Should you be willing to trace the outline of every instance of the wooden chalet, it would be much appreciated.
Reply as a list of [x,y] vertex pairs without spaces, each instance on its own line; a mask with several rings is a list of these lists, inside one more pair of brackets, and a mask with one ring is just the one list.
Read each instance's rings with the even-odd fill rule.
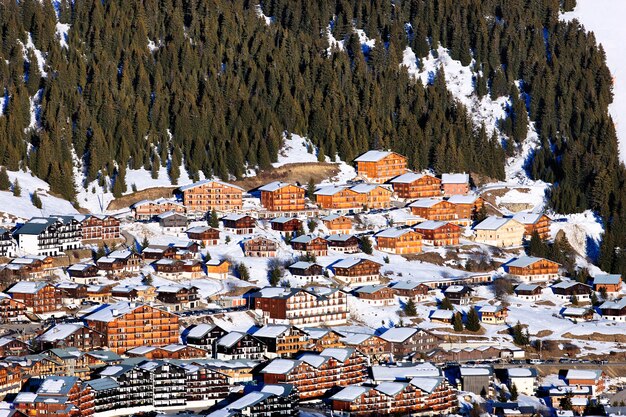
[[129,357],[135,357],[144,358],[152,360],[172,359],[176,360],[193,359],[200,359],[208,357],[208,351],[197,347],[181,344],[172,344],[170,345],[160,347],[156,346],[142,346],[128,350],[125,354]]
[[391,289],[396,296],[406,301],[410,299],[417,303],[421,302],[428,298],[429,296],[430,287],[424,284],[411,281],[401,281],[391,285]]
[[12,403],[14,408],[25,415],[32,416],[35,409],[40,416],[75,417],[88,417],[94,413],[94,395],[89,386],[85,384],[77,377],[55,376],[46,376],[34,393],[28,391],[18,393]]
[[208,355],[213,356],[217,340],[229,333],[218,325],[206,323],[193,324],[184,330],[182,335],[183,339],[187,345],[201,348],[209,352]]
[[132,272],[140,269],[142,262],[142,256],[130,250],[118,250],[110,253],[106,256],[102,257],[97,260],[97,267],[101,270],[107,272]]
[[300,261],[293,264],[288,267],[289,272],[295,277],[303,278],[308,282],[312,282],[323,277],[323,272],[324,268],[320,265],[313,263],[302,261]]
[[438,246],[454,246],[459,245],[459,241],[461,234],[461,227],[453,223],[442,221],[437,221],[429,220],[413,227],[414,230],[421,235],[423,244]]
[[197,308],[199,306],[201,299],[199,295],[198,288],[192,285],[164,285],[156,288],[156,299],[170,307],[170,311],[186,311]]
[[520,280],[524,282],[543,282],[555,280],[559,277],[559,264],[550,260],[542,258],[526,256],[522,256],[512,260],[503,265],[505,270],[512,278]]
[[447,201],[455,205],[457,213],[458,219],[474,219],[479,212],[483,208],[484,202],[482,198],[476,195],[471,194],[469,195],[454,195],[448,198]]
[[530,301],[538,301],[541,297],[543,289],[540,285],[534,284],[521,284],[514,288],[515,295],[519,298],[523,300]]
[[102,215],[89,215],[81,222],[82,228],[82,241],[100,241],[102,240],[107,241],[121,238],[120,229],[120,220],[112,216]]
[[455,205],[445,200],[429,198],[430,199],[419,199],[408,205],[412,214],[428,220],[439,221],[454,221],[458,219],[457,209]]
[[305,209],[305,190],[298,186],[278,181],[274,181],[259,188],[261,195],[261,206],[270,211],[300,211]]
[[315,191],[316,202],[320,208],[333,210],[341,212],[353,212],[362,210],[367,204],[366,195],[353,190],[351,188],[339,186],[326,186]]
[[17,339],[13,337],[3,336],[5,337],[0,337],[0,357],[15,356],[23,356],[27,355],[31,352],[31,348],[29,344],[23,341]]
[[246,257],[275,257],[277,252],[278,247],[278,243],[274,240],[259,236],[245,240],[243,243],[243,250]]
[[410,172],[408,172],[392,179],[389,181],[392,185],[395,193],[399,198],[408,199],[413,199],[435,197],[441,196],[441,180],[434,176],[427,174],[421,174]]
[[267,352],[267,346],[264,342],[252,335],[245,333],[235,332],[231,332],[219,338],[216,342],[214,356],[217,359],[225,360],[244,359],[254,360],[263,358]]
[[143,200],[132,205],[131,208],[134,214],[135,220],[144,221],[148,221],[163,213],[170,211],[183,214],[187,211],[185,206],[177,201],[161,198],[153,201],[147,200]]
[[600,274],[593,277],[593,287],[595,291],[600,292],[605,292],[610,295],[615,295],[621,292],[622,286],[622,279],[621,275],[617,274]]
[[111,296],[115,298],[128,300],[129,301],[139,301],[147,303],[154,301],[156,298],[156,290],[153,286],[140,284],[138,285],[120,285],[116,286],[111,289]]
[[213,210],[220,212],[227,212],[241,210],[244,189],[238,186],[220,181],[210,180],[203,180],[198,182],[180,187],[179,189],[183,196],[184,205],[188,210],[198,212],[207,212]]
[[574,323],[585,322],[593,320],[594,316],[594,312],[593,308],[580,308],[571,307],[562,309],[560,313],[562,317],[570,320],[574,322]]
[[482,323],[491,324],[506,324],[506,320],[508,316],[508,309],[500,305],[488,305],[480,308],[479,312],[480,314],[480,319]]
[[407,157],[390,151],[384,151],[370,150],[355,159],[357,174],[368,181],[375,183],[383,183],[393,178],[403,174],[407,171]]
[[231,214],[222,218],[221,220],[224,226],[224,229],[228,232],[238,235],[252,234],[256,225],[256,220],[252,217],[247,215],[239,214]]
[[334,278],[344,285],[351,286],[361,286],[371,284],[380,284],[380,269],[382,265],[379,263],[368,259],[352,258],[347,258],[330,265],[335,274]]
[[459,305],[469,305],[471,302],[471,298],[473,290],[469,287],[464,285],[452,285],[445,289],[444,294],[450,301],[452,304]]
[[574,299],[578,302],[589,302],[591,298],[592,289],[589,285],[574,281],[565,280],[554,284],[550,287],[555,296],[565,301],[573,301]]
[[88,284],[96,282],[99,275],[98,273],[99,271],[98,267],[92,263],[78,263],[69,266],[66,270],[67,273],[73,281],[79,283],[84,284]]
[[60,323],[51,326],[33,340],[33,348],[37,351],[44,351],[59,348],[74,348],[86,351],[97,349],[106,346],[105,335],[81,323]]
[[26,311],[38,314],[55,312],[60,310],[62,305],[61,292],[56,288],[50,284],[40,281],[35,282],[29,281],[21,281],[16,283],[5,291],[15,301],[21,302],[26,307]]
[[310,343],[308,347],[311,351],[320,352],[328,348],[342,348],[347,347],[342,340],[344,336],[329,328],[303,327],[305,328],[301,328],[308,336]]
[[390,288],[385,285],[379,285],[367,285],[359,288],[353,291],[358,299],[372,306],[390,306],[396,304],[395,300],[394,293]]
[[226,279],[228,276],[230,265],[229,261],[216,259],[215,260],[211,259],[205,263],[206,273],[207,277],[219,279]]
[[291,217],[278,217],[271,220],[270,219],[270,223],[272,230],[278,231],[284,236],[293,236],[302,229],[303,225],[302,221],[297,218]]
[[327,240],[319,236],[309,235],[302,235],[291,239],[290,244],[293,249],[296,253],[303,254],[307,254],[317,256],[328,256],[328,244]]
[[422,235],[410,229],[389,228],[380,232],[375,235],[377,245],[377,249],[381,251],[400,255],[405,254],[411,254],[420,253],[422,250]]
[[0,293],[0,323],[6,323],[18,320],[23,317],[25,318],[25,314],[28,309],[23,301],[14,299],[10,296],[4,293]]
[[185,232],[188,238],[192,241],[196,242],[201,245],[205,247],[210,246],[214,246],[219,244],[220,234],[220,230],[206,226],[197,226],[189,229]]
[[443,194],[447,196],[456,195],[463,195],[468,194],[470,189],[469,182],[469,175],[465,173],[444,173],[442,175],[441,182]]
[[384,186],[373,184],[359,184],[351,187],[351,190],[363,196],[365,201],[364,209],[368,210],[375,209],[385,209],[391,207],[391,197],[393,193],[390,189]]
[[264,384],[274,384],[278,383],[291,384],[295,387],[301,400],[309,400],[320,398],[329,390],[338,386],[345,386],[364,382],[367,377],[367,357],[358,350],[343,348],[326,349],[319,353],[305,353],[298,356],[297,360],[283,359],[275,359],[262,368],[258,374]]
[[321,218],[322,222],[327,229],[330,235],[339,234],[350,234],[352,230],[352,220],[348,217],[343,215],[335,214],[331,214]]
[[329,249],[346,254],[352,254],[360,252],[359,239],[353,235],[347,234],[332,234],[328,236],[327,235],[326,239]]
[[395,327],[387,330],[379,336],[390,344],[390,352],[395,359],[406,358],[410,358],[423,352],[427,352],[436,348],[443,342],[442,338],[424,329],[409,327]]
[[266,325],[252,333],[254,337],[261,340],[267,347],[267,352],[275,355],[279,357],[290,357],[303,350],[309,345],[308,335],[302,330],[298,328],[285,325]]
[[379,336],[371,334],[351,333],[341,338],[341,342],[348,348],[357,349],[369,357],[373,361],[383,360],[388,357],[391,349],[391,344]]
[[157,215],[157,220],[162,231],[170,233],[182,233],[188,228],[189,220],[185,214],[175,212],[171,211],[170,211]]
[[603,319],[619,322],[626,322],[626,298],[621,298],[617,300],[606,301],[598,307],[600,311]]
[[550,236],[550,227],[553,220],[544,213],[518,213],[513,216],[513,219],[524,225],[525,229],[525,237],[529,239],[535,231],[537,232],[540,238],[544,240],[548,239]]
[[112,351],[119,354],[135,347],[148,345],[161,346],[178,343],[179,333],[179,318],[174,314],[151,306],[125,302],[103,305],[84,318],[87,325],[105,336],[106,346]]

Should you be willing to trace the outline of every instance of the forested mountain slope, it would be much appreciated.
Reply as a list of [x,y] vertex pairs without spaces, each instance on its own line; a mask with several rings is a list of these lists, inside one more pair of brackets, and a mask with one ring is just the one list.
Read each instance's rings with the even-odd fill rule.
[[[614,127],[606,109],[611,101],[611,76],[594,38],[574,22],[559,21],[559,12],[573,8],[573,0],[370,0],[272,0],[259,5],[256,0],[146,0],[142,2],[86,0],[82,1],[8,0],[0,1],[0,88],[4,88],[0,121],[0,163],[14,170],[22,163],[69,200],[78,188],[95,179],[118,195],[125,191],[125,170],[143,167],[156,173],[165,165],[174,184],[184,168],[193,179],[199,176],[241,177],[247,167],[267,168],[276,157],[284,130],[308,136],[320,149],[320,159],[327,155],[350,160],[365,149],[388,147],[409,156],[411,168],[476,172],[501,180],[505,155],[514,155],[527,134],[529,119],[534,122],[542,145],[528,163],[529,175],[555,184],[549,199],[559,213],[596,209],[608,224],[601,264],[606,269],[623,270],[626,263],[614,248],[624,246],[624,168],[619,164]],[[473,85],[478,96],[510,97],[508,114],[495,133],[472,124],[471,115],[450,95],[442,72],[435,73],[427,87],[411,78],[401,63],[407,46],[421,59],[440,46],[448,48],[451,56],[478,73]],[[84,168],[83,185],[67,181],[73,174],[73,162]],[[354,30],[360,29],[371,41],[365,46]],[[343,41],[343,48],[329,46],[328,37]]]

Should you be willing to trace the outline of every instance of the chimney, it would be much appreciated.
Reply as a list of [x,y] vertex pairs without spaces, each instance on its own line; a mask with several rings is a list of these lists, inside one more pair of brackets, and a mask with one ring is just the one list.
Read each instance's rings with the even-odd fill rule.
[[112,316],[117,316],[119,312],[118,309],[114,308],[111,311]]

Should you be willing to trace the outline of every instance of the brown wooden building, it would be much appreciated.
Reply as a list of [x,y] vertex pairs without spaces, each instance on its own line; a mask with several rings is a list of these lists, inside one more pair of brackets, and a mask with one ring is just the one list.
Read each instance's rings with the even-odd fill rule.
[[410,229],[391,228],[380,232],[375,235],[377,244],[377,249],[384,252],[394,253],[399,255],[420,253],[422,250],[422,235]]
[[436,221],[430,220],[412,227],[415,231],[422,235],[422,243],[435,246],[449,246],[458,245],[461,234],[461,227],[455,224],[444,221]]
[[445,200],[429,199],[419,199],[410,204],[409,206],[413,215],[421,217],[428,220],[441,221],[453,221],[458,219],[457,209],[455,205]]
[[198,182],[180,187],[183,197],[184,206],[190,211],[207,212],[213,210],[220,212],[226,212],[238,210],[242,209],[242,200],[244,189],[238,186],[219,181],[209,180],[203,180]]
[[220,230],[206,226],[197,226],[191,228],[186,231],[187,237],[191,240],[205,246],[214,246],[219,244],[220,234]]
[[518,213],[513,216],[513,219],[523,224],[525,228],[525,237],[530,238],[533,232],[537,232],[540,238],[544,240],[550,238],[550,227],[553,220],[544,213]]
[[120,220],[112,216],[102,215],[89,215],[86,219],[81,222],[82,226],[82,241],[97,240],[112,240],[121,238],[120,229]]
[[223,223],[225,230],[232,233],[239,235],[252,234],[256,225],[256,220],[252,217],[247,215],[239,214],[231,214],[226,216],[221,219]]
[[245,256],[250,257],[275,257],[278,249],[278,243],[274,240],[259,236],[243,241],[243,249]]
[[394,152],[371,150],[361,155],[354,160],[357,166],[357,174],[361,177],[371,182],[378,183],[383,183],[397,176],[405,173],[407,169],[407,158]]
[[361,286],[371,284],[378,284],[380,281],[380,269],[382,265],[379,263],[368,259],[352,258],[346,258],[331,265],[335,275],[335,279],[348,286]]
[[329,234],[333,235],[336,234],[350,234],[352,229],[352,221],[349,217],[341,215],[335,214],[331,214],[321,218],[322,222],[328,230]]
[[441,180],[438,178],[428,174],[421,174],[409,172],[389,180],[392,185],[394,191],[399,198],[410,199],[437,197],[442,195],[441,186]]
[[13,300],[23,303],[27,311],[37,314],[48,313],[59,311],[62,305],[61,292],[51,285],[45,282],[40,282],[21,281],[12,286],[5,292],[11,296]]
[[261,193],[261,205],[269,211],[299,211],[305,209],[305,190],[298,186],[278,181],[276,181],[263,186],[258,189]]
[[527,256],[521,256],[510,261],[503,265],[505,271],[514,278],[526,282],[542,282],[554,280],[559,277],[559,264],[553,261],[547,259]]
[[317,256],[327,256],[328,252],[328,242],[323,238],[319,236],[307,235],[302,235],[291,239],[290,244],[293,249],[301,254],[307,254]]
[[297,218],[291,217],[278,217],[271,220],[270,223],[272,230],[279,231],[284,236],[294,236],[298,231],[302,229],[303,225],[302,221]]

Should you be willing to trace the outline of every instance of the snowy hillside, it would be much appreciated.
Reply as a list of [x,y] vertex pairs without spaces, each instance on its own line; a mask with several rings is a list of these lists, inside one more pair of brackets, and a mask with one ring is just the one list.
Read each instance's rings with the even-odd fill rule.
[[[37,216],[44,216],[54,214],[73,214],[78,212],[68,201],[52,196],[48,194],[50,188],[49,184],[33,176],[29,173],[7,171],[12,184],[17,178],[21,191],[21,197],[13,196],[12,192],[8,191],[0,191],[0,214],[5,217],[10,216],[14,216],[22,219],[26,219]],[[36,191],[42,202],[42,210],[36,208],[31,201],[31,194]]]
[[626,1],[620,0],[577,0],[577,6],[574,11],[563,14],[562,18],[568,20],[576,18],[583,24],[588,31],[594,32],[597,42],[601,43],[606,53],[608,67],[611,71],[614,81],[614,102],[609,106],[609,111],[615,122],[619,144],[620,160],[626,163],[626,55],[623,44],[626,39],[626,26],[623,21],[626,14]]

